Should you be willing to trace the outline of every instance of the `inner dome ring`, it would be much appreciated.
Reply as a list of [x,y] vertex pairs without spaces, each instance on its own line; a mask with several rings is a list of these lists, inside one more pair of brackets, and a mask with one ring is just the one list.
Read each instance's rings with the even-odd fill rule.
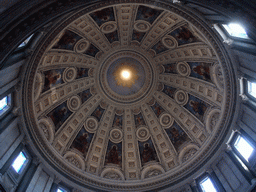
[[[154,74],[150,63],[145,57],[138,53],[134,51],[122,51],[115,53],[108,57],[102,65],[99,75],[99,81],[101,89],[105,94],[109,98],[113,101],[120,103],[133,103],[139,100],[147,95],[150,91],[153,85],[154,78]],[[130,79],[122,79],[122,71],[130,72]]]

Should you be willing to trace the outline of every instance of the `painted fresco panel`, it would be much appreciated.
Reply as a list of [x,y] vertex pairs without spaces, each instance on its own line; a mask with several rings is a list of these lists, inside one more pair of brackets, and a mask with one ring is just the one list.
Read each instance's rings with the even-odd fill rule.
[[183,145],[183,144],[188,142],[191,141],[187,134],[183,131],[183,130],[176,122],[175,120],[174,123],[169,129],[166,129],[166,132],[170,139],[176,150],[178,151],[181,145]]
[[88,77],[88,73],[89,69],[87,68],[78,68],[77,71],[77,75],[76,79],[85,78],[83,77]]
[[67,29],[61,38],[53,47],[53,49],[58,49],[73,50],[74,46],[75,45],[77,41],[78,41],[83,37],[81,37],[75,33],[71,31],[68,30]]
[[63,82],[62,78],[62,74],[64,70],[65,69],[57,69],[55,70],[44,71],[43,73],[45,78],[44,81],[44,87],[42,91],[43,92],[47,91],[48,90],[53,87],[54,87],[59,84],[62,84]]
[[112,127],[118,127],[122,128],[122,120],[123,120],[122,116],[115,115]]
[[169,49],[165,47],[161,41],[159,41],[159,42],[152,47],[152,48],[156,53],[157,54],[161,53]]
[[91,13],[90,15],[98,25],[99,26],[100,26],[105,23],[109,21],[115,21],[114,13],[113,8],[114,7],[111,7],[98,11]]
[[141,113],[137,114],[139,115],[134,115],[135,121],[136,128],[137,127],[141,125],[146,125],[146,124],[143,117]]
[[51,111],[47,116],[51,118],[55,126],[55,131],[59,131],[58,130],[61,126],[68,118],[72,113],[68,108],[67,106],[67,102],[65,102],[63,103]]
[[164,87],[163,92],[167,95],[173,99],[174,99],[174,96],[175,92],[177,89],[170,86],[164,85]]
[[169,64],[163,65],[165,69],[164,73],[170,73],[177,74],[176,65],[175,63],[173,63]]
[[82,104],[89,99],[92,95],[90,92],[90,89],[88,89],[78,94],[80,96]]
[[188,65],[189,63],[191,69],[191,73],[190,76],[193,77],[197,78],[210,82],[212,82],[210,74],[210,68],[211,64],[210,63],[196,62],[188,62]]
[[141,42],[146,33],[142,32],[139,32],[135,30],[133,30],[132,39],[133,40],[137,40],[135,41]]
[[193,114],[201,121],[203,122],[203,118],[206,111],[209,106],[210,108],[210,105],[200,99],[193,96],[189,94],[189,100],[188,102],[184,107]]
[[164,110],[156,101],[155,104],[152,106],[151,107],[158,118],[164,111]]
[[74,140],[71,146],[71,148],[75,149],[82,153],[84,157],[85,157],[89,149],[90,144],[92,140],[94,134],[92,133],[87,132],[84,128],[85,127],[83,127]]
[[117,144],[110,141],[109,141],[106,154],[105,160],[105,164],[115,164],[121,166],[122,164],[122,142],[121,142]]
[[155,162],[159,161],[153,144],[151,139],[150,139],[145,142],[140,142],[139,140],[139,145],[140,157],[142,166],[143,166],[147,163],[151,161],[155,161]]
[[90,56],[95,57],[95,56],[99,51],[99,49],[92,44],[90,44],[89,48],[87,50],[84,54],[86,54]]
[[137,13],[136,20],[143,20],[147,21],[152,24],[156,19],[162,12],[162,10],[153,9],[149,7],[144,6],[140,5],[142,6],[139,6]]
[[178,42],[179,47],[181,45],[183,45],[188,44],[196,42],[199,42],[199,39],[195,37],[192,33],[188,28],[189,27],[183,26],[181,27],[180,27],[169,34],[170,35],[174,37]]
[[106,34],[105,35],[111,44],[112,43],[116,41],[119,41],[118,36],[118,35],[117,31],[114,31],[114,32]]
[[97,118],[98,122],[100,122],[102,116],[105,110],[106,109],[104,109],[99,106],[94,110],[94,111],[91,116],[93,116]]

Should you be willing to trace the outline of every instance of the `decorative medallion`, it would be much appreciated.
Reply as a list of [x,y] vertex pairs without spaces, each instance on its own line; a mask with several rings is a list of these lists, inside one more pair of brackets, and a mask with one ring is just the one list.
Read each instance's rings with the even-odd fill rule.
[[115,22],[111,21],[110,22],[104,23],[101,27],[101,31],[106,34],[114,32],[117,28],[117,24]]
[[96,131],[98,127],[98,122],[96,118],[94,117],[89,117],[86,121],[84,125],[85,128],[88,132],[92,133]]
[[73,96],[68,100],[67,105],[70,111],[74,112],[78,110],[81,104],[81,100],[79,96]]
[[177,65],[177,72],[182,76],[189,76],[191,72],[191,69],[189,65],[185,62],[179,62]]
[[175,38],[171,36],[168,35],[164,37],[163,36],[162,41],[163,45],[169,49],[172,49],[178,46],[178,44]]
[[66,82],[70,82],[72,81],[76,78],[77,74],[77,70],[73,67],[69,67],[71,68],[66,68],[63,74],[64,74],[63,77],[63,81]]
[[112,129],[110,132],[110,137],[111,141],[115,143],[119,143],[122,139],[123,138],[123,134],[121,130],[119,129]]
[[139,32],[147,32],[150,28],[151,25],[147,21],[139,20],[134,24],[134,29],[138,31]]
[[90,45],[89,41],[85,40],[86,39],[82,39],[78,41],[75,45],[74,50],[78,53],[85,53],[87,49],[88,49]]
[[150,136],[148,129],[145,127],[141,127],[137,130],[136,135],[139,141],[143,142],[148,140]]
[[175,92],[174,97],[176,102],[180,105],[185,105],[188,101],[189,97],[187,93],[186,92],[182,90],[179,90]]
[[164,113],[160,115],[160,123],[164,128],[168,128],[172,126],[174,122],[174,119],[170,114]]

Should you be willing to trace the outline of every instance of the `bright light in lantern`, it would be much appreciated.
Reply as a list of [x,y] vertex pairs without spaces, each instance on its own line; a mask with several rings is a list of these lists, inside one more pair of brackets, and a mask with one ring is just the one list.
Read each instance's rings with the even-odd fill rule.
[[124,79],[129,79],[130,77],[130,72],[126,70],[124,70],[124,72],[123,70],[121,74]]

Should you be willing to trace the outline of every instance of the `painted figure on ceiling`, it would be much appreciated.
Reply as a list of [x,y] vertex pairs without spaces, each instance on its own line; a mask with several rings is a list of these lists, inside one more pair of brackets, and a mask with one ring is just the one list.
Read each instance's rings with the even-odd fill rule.
[[117,126],[117,127],[121,126],[121,117],[117,116],[114,121],[113,126]]
[[145,143],[144,148],[142,154],[142,163],[145,163],[156,159],[155,156],[153,149],[150,147],[148,143]]
[[176,68],[177,67],[173,64],[168,64],[170,65],[165,65],[165,72],[168,73],[175,72]]
[[173,128],[171,128],[172,141],[176,149],[185,141],[186,141],[186,134],[182,131],[183,132],[179,132],[174,126]]
[[88,134],[86,133],[82,133],[84,134],[75,139],[73,146],[74,144],[74,148],[75,148],[80,151],[80,152],[84,154],[87,150],[88,146],[88,140],[87,142]]
[[66,114],[67,116],[68,111],[66,107],[67,106],[62,106],[64,107],[58,108],[56,109],[49,114],[49,116],[52,120],[55,126],[55,130],[57,131],[58,129],[63,123],[66,119]]
[[189,104],[198,115],[203,116],[207,108],[204,104],[197,101],[195,101],[191,100],[189,103]]
[[210,70],[209,66],[205,65],[206,64],[203,64],[193,67],[193,71],[201,76],[203,76],[201,77],[205,80],[208,80],[212,79],[210,77]]
[[56,83],[57,85],[57,80],[58,82],[61,78],[61,72],[53,70],[51,71],[46,71],[45,73],[45,77],[44,90],[47,90],[54,86]]
[[95,112],[95,118],[96,116],[99,120],[102,114],[102,110],[101,112],[100,108],[97,108]]
[[195,40],[196,38],[194,36],[187,28],[183,27],[181,27],[181,29],[177,37],[179,40],[184,40],[190,42],[196,41]]
[[117,151],[117,146],[115,145],[114,144],[108,153],[107,156],[107,163],[119,164],[120,163],[118,149]]

